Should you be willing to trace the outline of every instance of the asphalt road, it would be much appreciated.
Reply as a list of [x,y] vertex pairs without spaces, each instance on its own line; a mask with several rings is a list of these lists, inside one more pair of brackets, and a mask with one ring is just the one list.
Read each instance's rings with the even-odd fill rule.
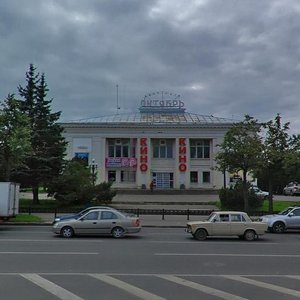
[[68,240],[53,235],[48,226],[9,226],[1,225],[0,230],[0,300],[43,300],[62,299],[66,300],[95,299],[125,300],[130,299],[160,300],[205,299],[259,299],[300,299],[300,230],[279,235],[275,234],[267,234],[259,240],[252,242],[242,241],[236,238],[212,238],[202,242],[194,240],[180,228],[144,228],[141,233],[119,240],[108,237],[79,237]]

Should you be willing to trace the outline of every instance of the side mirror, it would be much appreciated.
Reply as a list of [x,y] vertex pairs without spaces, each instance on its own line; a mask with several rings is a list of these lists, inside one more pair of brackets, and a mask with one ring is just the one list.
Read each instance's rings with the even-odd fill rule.
[[294,213],[291,213],[287,216],[292,217],[294,216]]

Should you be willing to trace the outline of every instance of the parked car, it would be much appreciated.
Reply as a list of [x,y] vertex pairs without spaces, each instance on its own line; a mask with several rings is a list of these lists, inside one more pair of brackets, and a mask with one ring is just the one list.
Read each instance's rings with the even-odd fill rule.
[[269,194],[269,192],[263,191],[259,188],[256,186],[251,186],[250,189],[250,193],[251,191],[255,194],[260,198],[265,200],[266,199],[268,198]]
[[293,207],[289,207],[277,214],[267,215],[262,216],[260,219],[263,222],[267,223],[268,227],[268,230],[275,233],[281,233],[287,230],[287,229],[291,229],[300,228],[300,207],[298,206],[291,206]]
[[238,236],[239,238],[243,238],[248,241],[251,241],[255,239],[259,236],[264,234],[267,229],[267,224],[262,222],[256,222],[252,221],[250,217],[245,212],[231,211],[219,211],[217,212],[213,212],[209,217],[207,221],[198,221],[188,222],[187,225],[186,232],[191,233],[194,238],[198,240],[205,240],[209,236]]
[[283,194],[285,195],[289,195],[293,196],[294,195],[300,195],[300,184],[297,182],[291,182],[285,186],[283,190]]
[[53,225],[56,222],[64,220],[74,219],[78,219],[79,218],[85,214],[89,211],[95,209],[113,209],[113,208],[106,206],[90,206],[92,207],[88,207],[82,210],[77,213],[73,214],[62,215],[60,216],[56,216],[53,222]]
[[116,238],[121,238],[126,234],[137,233],[141,231],[141,226],[140,219],[121,212],[115,209],[107,208],[103,207],[101,208],[91,209],[84,214],[79,217],[75,217],[71,219],[66,219],[58,221],[53,224],[53,232],[62,236],[66,238],[70,238],[76,235],[102,235],[107,234],[111,235]]

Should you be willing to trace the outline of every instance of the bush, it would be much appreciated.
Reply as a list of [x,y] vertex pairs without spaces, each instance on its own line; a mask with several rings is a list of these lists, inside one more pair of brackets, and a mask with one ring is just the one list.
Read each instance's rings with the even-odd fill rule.
[[111,190],[112,183],[108,182],[102,182],[94,187],[94,201],[96,204],[105,203],[110,203],[115,195],[116,195],[116,191]]
[[[237,183],[234,187],[226,188],[222,188],[219,193],[219,196],[221,204],[221,209],[224,210],[238,210],[236,211],[244,210],[244,205],[243,188],[242,183]],[[256,211],[262,208],[263,203],[262,199],[257,196],[254,192],[250,192],[248,187],[248,191],[249,210],[252,211]]]

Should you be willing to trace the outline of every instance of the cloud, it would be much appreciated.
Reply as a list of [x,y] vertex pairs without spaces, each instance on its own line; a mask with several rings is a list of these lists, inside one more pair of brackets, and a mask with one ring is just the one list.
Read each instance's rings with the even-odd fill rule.
[[17,92],[17,85],[25,85],[25,74],[30,63],[34,63],[39,72],[45,73],[49,89],[49,97],[53,97],[53,109],[62,111],[62,120],[72,120],[112,114],[117,112],[116,103],[116,85],[118,85],[120,112],[135,112],[146,93],[166,90],[180,95],[188,111],[217,116],[242,118],[246,113],[264,121],[273,119],[277,113],[281,113],[285,121],[291,121],[291,128],[296,132],[300,130],[298,119],[300,89],[299,85],[300,69],[299,59],[300,3],[296,0],[279,1],[275,0],[212,0],[208,1],[154,0],[145,1],[135,0],[123,1],[97,0],[51,0],[47,1],[29,0],[23,3],[17,0],[2,0],[0,4],[0,34],[1,66],[0,79],[2,100],[8,93]]

